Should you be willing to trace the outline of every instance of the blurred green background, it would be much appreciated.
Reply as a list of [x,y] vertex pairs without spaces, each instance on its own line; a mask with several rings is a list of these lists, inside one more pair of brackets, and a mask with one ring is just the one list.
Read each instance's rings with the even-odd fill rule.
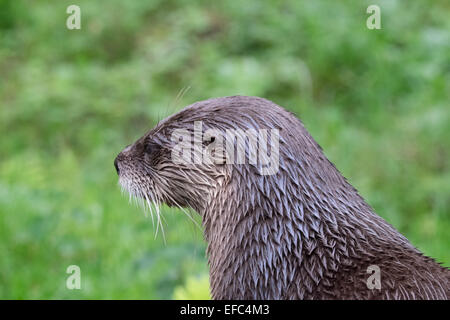
[[[179,211],[164,208],[166,245],[141,209],[129,203],[118,187],[113,161],[118,152],[146,132],[158,121],[186,105],[206,98],[239,94],[265,97],[296,113],[329,157],[376,211],[408,237],[414,245],[446,266],[450,266],[450,104],[450,3],[444,0],[376,1],[200,1],[174,0],[34,1],[0,0],[0,299],[168,299],[208,297],[208,271],[202,232]],[[66,290],[66,268],[73,264],[81,266],[82,290]],[[81,30],[68,30],[66,9],[71,3],[81,6]],[[381,30],[368,30],[366,7],[375,3],[381,7]],[[180,98],[175,98],[186,87],[191,88]]]

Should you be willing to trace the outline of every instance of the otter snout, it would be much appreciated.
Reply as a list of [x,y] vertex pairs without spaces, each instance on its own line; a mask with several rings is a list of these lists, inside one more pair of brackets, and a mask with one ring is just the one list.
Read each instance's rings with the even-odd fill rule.
[[123,165],[122,163],[126,161],[128,155],[128,159],[132,150],[132,145],[129,145],[121,151],[117,156],[114,161],[114,166],[118,175],[120,175],[121,167],[123,167]]
[[120,170],[118,164],[118,159],[120,155],[120,154],[115,158],[114,162],[114,166],[118,175],[120,175]]

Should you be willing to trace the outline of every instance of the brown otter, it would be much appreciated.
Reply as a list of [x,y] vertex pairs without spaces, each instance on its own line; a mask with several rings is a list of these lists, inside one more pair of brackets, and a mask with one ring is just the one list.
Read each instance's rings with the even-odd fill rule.
[[[115,164],[121,185],[133,195],[153,202],[192,208],[202,216],[210,273],[211,294],[214,299],[449,299],[450,271],[416,249],[406,238],[379,216],[371,208],[324,155],[320,147],[294,115],[268,100],[256,97],[235,96],[207,100],[195,103],[164,120],[132,145],[127,147],[116,157]],[[214,163],[174,161],[173,151],[177,146],[178,138],[173,139],[174,132],[183,130],[193,137],[197,121],[202,121],[202,133],[213,128],[217,134],[232,129],[278,129],[279,139],[278,154],[279,168],[275,174],[260,174],[257,163],[232,164],[228,159]],[[214,144],[218,137],[210,134],[200,138],[204,146]]]

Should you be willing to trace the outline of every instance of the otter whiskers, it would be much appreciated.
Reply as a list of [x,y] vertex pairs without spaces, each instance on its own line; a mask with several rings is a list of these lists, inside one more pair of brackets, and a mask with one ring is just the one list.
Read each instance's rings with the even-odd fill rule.
[[143,209],[145,217],[148,217],[148,212],[150,212],[150,216],[152,221],[153,228],[155,225],[155,214],[156,216],[156,223],[155,240],[157,237],[160,228],[162,234],[164,243],[166,244],[165,234],[164,229],[163,223],[164,217],[162,216],[160,208],[162,203],[159,196],[147,190],[144,193],[140,188],[136,189],[133,187],[134,183],[128,179],[119,179],[119,184],[122,194],[127,193],[129,194],[129,202]]

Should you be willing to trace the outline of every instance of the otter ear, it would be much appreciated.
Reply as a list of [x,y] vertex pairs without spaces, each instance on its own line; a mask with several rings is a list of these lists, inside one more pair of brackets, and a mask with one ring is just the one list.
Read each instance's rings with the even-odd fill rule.
[[203,145],[206,146],[207,146],[215,141],[215,137],[213,136],[210,137],[203,141]]

